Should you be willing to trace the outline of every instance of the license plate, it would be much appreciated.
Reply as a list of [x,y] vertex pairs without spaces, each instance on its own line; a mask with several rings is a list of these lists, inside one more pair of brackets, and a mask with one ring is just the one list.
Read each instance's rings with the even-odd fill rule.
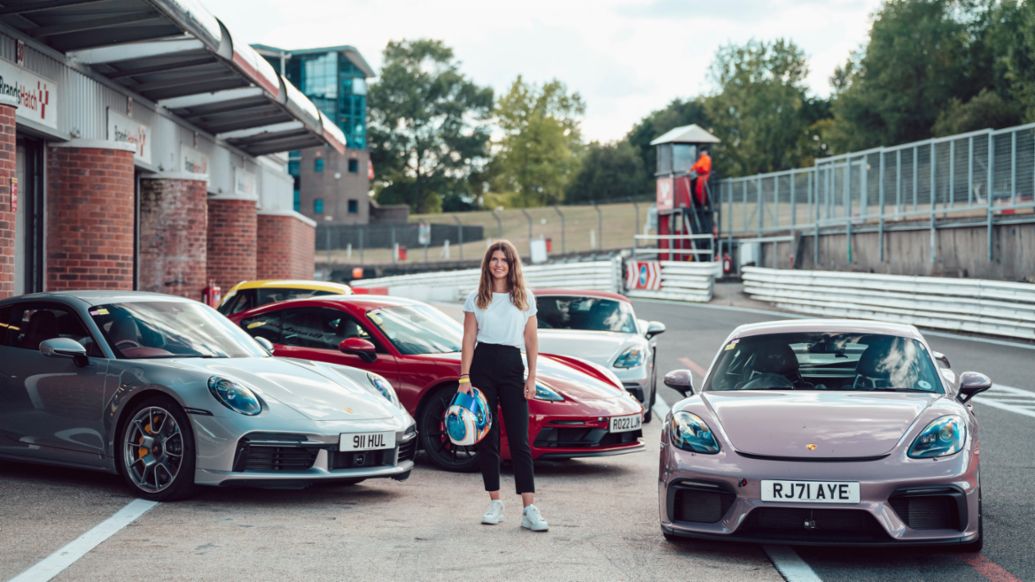
[[395,432],[375,432],[373,433],[345,433],[340,435],[339,451],[345,452],[379,450],[395,448]]
[[637,415],[617,417],[612,417],[610,420],[610,433],[618,433],[639,430],[642,425],[642,416],[638,414]]
[[860,487],[858,482],[793,481],[779,480],[761,480],[761,501],[776,502],[844,503],[858,503],[860,499]]

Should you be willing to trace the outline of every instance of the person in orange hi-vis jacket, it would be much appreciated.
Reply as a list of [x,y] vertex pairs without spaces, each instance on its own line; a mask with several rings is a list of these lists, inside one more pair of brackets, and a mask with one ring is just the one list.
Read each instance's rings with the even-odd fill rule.
[[690,172],[696,175],[694,194],[698,205],[702,207],[707,205],[705,186],[706,186],[712,167],[712,162],[709,153],[707,149],[702,149],[699,158],[690,168]]

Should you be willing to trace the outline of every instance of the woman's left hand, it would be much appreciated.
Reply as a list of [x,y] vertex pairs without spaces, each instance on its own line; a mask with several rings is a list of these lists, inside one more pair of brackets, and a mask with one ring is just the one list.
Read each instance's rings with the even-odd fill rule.
[[536,391],[535,385],[536,383],[535,379],[530,377],[526,380],[524,388],[524,395],[527,400],[533,399],[535,395]]

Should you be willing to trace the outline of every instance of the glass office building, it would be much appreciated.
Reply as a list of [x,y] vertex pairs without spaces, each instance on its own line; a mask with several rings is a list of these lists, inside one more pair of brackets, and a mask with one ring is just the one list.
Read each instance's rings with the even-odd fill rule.
[[288,169],[295,181],[295,210],[321,221],[366,223],[369,215],[369,155],[367,149],[367,79],[374,76],[372,68],[355,48],[347,45],[305,49],[288,50],[266,45],[253,45],[276,69],[297,87],[330,119],[336,123],[346,136],[347,150],[344,158],[322,148],[290,152]]

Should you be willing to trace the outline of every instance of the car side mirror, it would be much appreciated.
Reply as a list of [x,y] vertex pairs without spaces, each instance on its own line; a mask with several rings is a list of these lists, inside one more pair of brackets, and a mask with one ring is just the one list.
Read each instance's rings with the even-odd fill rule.
[[965,371],[960,376],[960,382],[958,398],[965,403],[978,394],[991,388],[992,382],[990,378],[984,374],[972,371]]
[[254,340],[265,350],[272,356],[274,351],[274,346],[272,342],[266,338],[261,336],[253,336]]
[[344,339],[339,345],[339,349],[342,353],[360,356],[363,361],[369,363],[375,361],[377,357],[375,345],[368,340],[356,337]]
[[937,361],[947,368],[951,368],[951,364],[949,360],[945,354],[940,352],[934,351],[932,354]]
[[687,369],[679,369],[668,372],[663,379],[665,385],[675,390],[680,393],[685,397],[692,395],[694,392],[692,378],[692,372]]
[[650,321],[647,326],[647,330],[644,336],[648,339],[650,339],[665,332],[667,330],[666,326],[662,323],[657,321]]
[[88,363],[87,352],[85,347],[78,342],[69,338],[59,338],[47,339],[40,343],[39,348],[40,352],[45,356],[50,357],[72,358],[77,366],[83,367]]

